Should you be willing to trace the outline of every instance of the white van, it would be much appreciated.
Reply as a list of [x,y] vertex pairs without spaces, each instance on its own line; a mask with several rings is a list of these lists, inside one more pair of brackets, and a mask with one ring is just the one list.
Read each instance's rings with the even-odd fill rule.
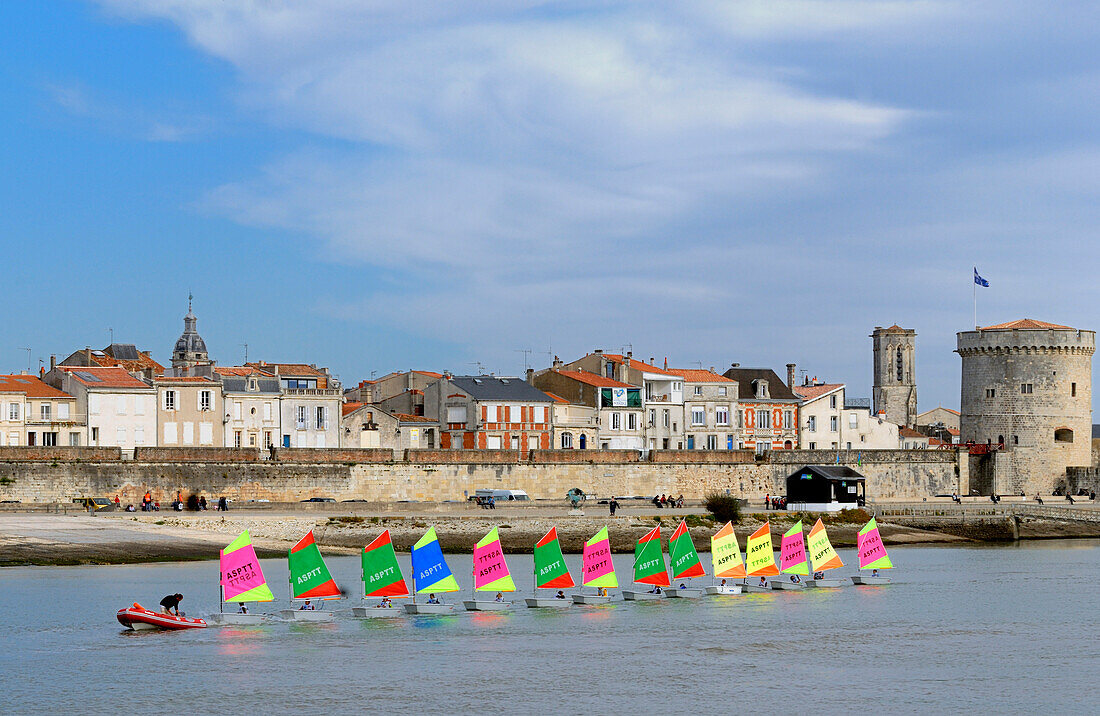
[[530,499],[527,493],[522,490],[496,489],[479,489],[475,491],[473,499],[493,497],[495,501],[529,501]]

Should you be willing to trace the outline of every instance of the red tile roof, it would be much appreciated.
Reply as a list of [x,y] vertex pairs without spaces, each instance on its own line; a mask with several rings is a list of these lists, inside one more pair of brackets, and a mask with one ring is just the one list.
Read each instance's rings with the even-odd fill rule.
[[415,370],[410,372],[416,373],[438,379],[442,378],[444,376],[440,373],[429,371]]
[[396,413],[391,414],[401,422],[428,423],[434,423],[438,421],[427,417],[408,414]]
[[947,428],[947,431],[950,435],[955,436],[959,436],[960,434],[960,430],[955,428]]
[[[658,374],[667,375],[671,377],[679,377],[674,373],[645,362],[640,359],[631,357],[630,362],[630,368]],[[613,362],[622,364],[625,363],[625,357],[620,354],[612,354],[604,353],[603,356]]]
[[700,383],[704,382],[727,383],[733,383],[737,382],[726,377],[709,370],[691,369],[669,369],[668,372],[681,377],[686,381]]
[[358,409],[366,405],[366,403],[360,402],[347,402],[342,405],[342,416],[346,416]]
[[298,377],[302,376],[317,377],[325,377],[323,372],[308,364],[297,364],[269,363],[261,361],[262,362],[249,362],[244,365],[273,373],[277,371],[282,376]]
[[74,397],[47,384],[37,377],[29,375],[0,375],[0,392],[24,393],[27,397],[40,398],[70,398]]
[[[84,367],[60,366],[58,367],[72,375],[77,381],[90,388],[149,388],[150,386],[134,377],[124,369],[119,367]],[[88,380],[83,375],[90,375],[99,380]]]
[[266,371],[250,366],[217,366],[214,371],[222,375],[235,376],[246,376],[255,375],[267,377],[274,377],[274,373]]
[[901,426],[899,429],[899,437],[922,438],[926,438],[927,436],[913,429],[906,426]]
[[583,371],[560,370],[551,371],[553,372],[586,384],[598,387],[613,387],[636,388],[638,387],[589,372]]
[[1040,321],[1033,319],[1026,318],[1010,322],[986,326],[979,330],[1003,330],[1026,329],[1046,329],[1069,330],[1076,330],[1069,326]]
[[154,382],[161,383],[184,384],[213,384],[212,379],[202,376],[157,376]]
[[569,401],[562,397],[554,393],[547,391],[543,391],[556,402],[564,404],[569,404]]
[[844,387],[844,384],[818,384],[814,385],[795,385],[792,389],[795,394],[807,400],[811,400],[820,397],[837,389]]

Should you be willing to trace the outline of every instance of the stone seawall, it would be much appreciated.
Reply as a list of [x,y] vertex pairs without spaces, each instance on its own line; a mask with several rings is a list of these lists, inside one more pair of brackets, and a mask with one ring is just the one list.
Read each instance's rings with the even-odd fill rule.
[[[785,492],[785,477],[805,464],[838,464],[835,451],[777,451],[747,463],[739,453],[731,453],[729,462],[539,462],[500,451],[499,462],[472,461],[474,451],[408,451],[406,460],[382,461],[384,451],[364,453],[358,463],[352,451],[342,451],[347,461],[322,463],[306,462],[88,461],[0,460],[0,499],[27,502],[69,502],[74,496],[119,496],[125,503],[136,503],[147,489],[161,502],[172,500],[177,491],[242,500],[299,501],[313,496],[386,502],[401,500],[436,501],[461,500],[478,489],[524,489],[533,499],[563,499],[568,489],[576,487],[598,497],[666,493],[697,499],[713,491],[754,497]],[[867,495],[873,499],[920,498],[935,494],[966,493],[969,485],[967,456],[951,451],[869,451],[858,454],[841,453],[840,464],[851,466],[867,477]]]

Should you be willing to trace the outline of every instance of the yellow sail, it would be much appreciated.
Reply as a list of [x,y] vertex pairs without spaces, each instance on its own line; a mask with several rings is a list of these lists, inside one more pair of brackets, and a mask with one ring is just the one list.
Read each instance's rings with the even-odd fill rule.
[[821,519],[819,517],[808,535],[808,548],[814,571],[819,572],[843,566],[843,563],[831,544]]

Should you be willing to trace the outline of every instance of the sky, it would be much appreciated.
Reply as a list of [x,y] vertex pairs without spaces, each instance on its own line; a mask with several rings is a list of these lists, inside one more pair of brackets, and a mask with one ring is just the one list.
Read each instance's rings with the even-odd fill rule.
[[916,369],[920,409],[958,405],[960,366],[954,333],[973,327],[973,266],[992,284],[978,290],[979,325],[1026,317],[1097,329],[1100,192],[1100,55],[1096,51],[1100,6],[1090,2],[910,0],[560,1],[397,2],[390,0],[100,0],[96,2],[0,2],[0,238],[4,251],[0,370],[19,371],[84,347],[131,341],[167,365],[192,292],[199,331],[219,364],[258,360],[328,365],[345,384],[408,368],[512,374],[602,348],[680,367],[797,366],[809,376],[848,384],[852,398],[871,394],[871,329],[896,323],[917,330]]

